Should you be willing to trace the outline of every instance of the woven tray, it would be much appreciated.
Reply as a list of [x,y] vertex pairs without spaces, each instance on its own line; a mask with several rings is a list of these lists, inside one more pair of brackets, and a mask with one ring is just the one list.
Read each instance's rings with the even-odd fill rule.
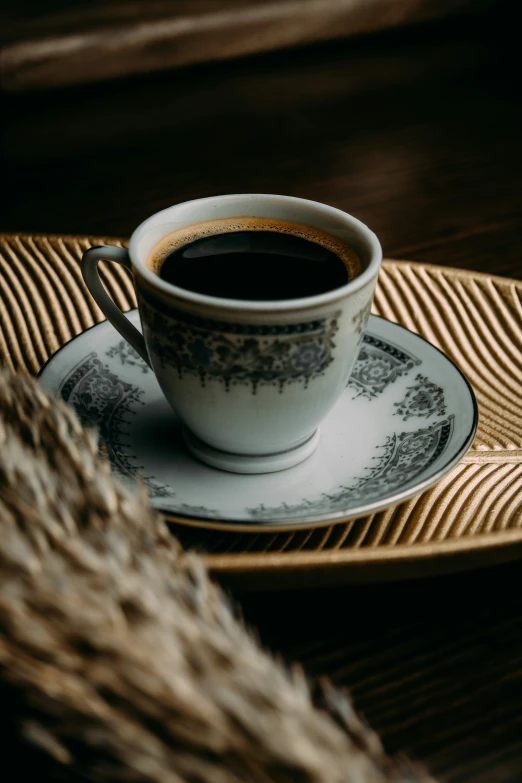
[[[202,551],[212,572],[222,580],[248,589],[413,577],[495,563],[522,556],[522,282],[469,272],[402,261],[384,261],[373,311],[416,331],[446,352],[466,372],[479,401],[480,421],[477,437],[469,454],[443,481],[426,493],[384,512],[326,528],[289,533],[240,533],[205,530],[171,524],[184,546]],[[124,244],[113,238],[29,235],[0,235],[0,357],[14,369],[24,368],[34,374],[62,344],[103,317],[81,281],[79,262],[82,252],[93,244]],[[130,277],[121,266],[105,265],[102,274],[117,304],[125,310],[136,305]]]

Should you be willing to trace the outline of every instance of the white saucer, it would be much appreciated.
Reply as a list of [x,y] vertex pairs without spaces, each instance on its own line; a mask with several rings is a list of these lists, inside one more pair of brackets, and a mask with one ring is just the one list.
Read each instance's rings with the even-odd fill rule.
[[[310,457],[294,468],[263,475],[241,475],[224,472],[200,463],[186,450],[180,422],[163,398],[153,373],[107,321],[92,327],[68,343],[50,359],[39,375],[44,385],[74,406],[84,423],[98,428],[107,447],[115,471],[128,483],[143,475],[153,506],[187,524],[243,530],[275,528],[279,530],[313,527],[373,513],[417,494],[440,480],[461,459],[473,441],[478,422],[477,404],[472,389],[462,373],[443,353],[417,335],[380,317],[371,316],[364,342],[345,393],[321,425],[320,443]],[[127,315],[139,327],[137,310]]]

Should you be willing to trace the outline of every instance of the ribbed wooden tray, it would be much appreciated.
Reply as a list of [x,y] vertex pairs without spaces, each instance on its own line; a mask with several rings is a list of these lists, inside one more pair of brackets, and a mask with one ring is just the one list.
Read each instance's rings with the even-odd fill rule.
[[[469,454],[441,483],[415,499],[372,516],[315,530],[275,533],[241,533],[195,529],[172,523],[172,529],[184,545],[203,552],[209,567],[221,580],[249,589],[414,577],[494,563],[522,556],[522,282],[454,269],[399,261],[384,261],[373,311],[416,331],[446,352],[465,372],[476,392],[480,413],[479,431]],[[0,356],[14,368],[24,368],[34,374],[62,344],[103,317],[82,283],[79,262],[83,250],[94,244],[124,242],[112,238],[33,235],[0,235]],[[124,310],[136,305],[130,277],[122,267],[106,265],[103,274],[113,297]]]

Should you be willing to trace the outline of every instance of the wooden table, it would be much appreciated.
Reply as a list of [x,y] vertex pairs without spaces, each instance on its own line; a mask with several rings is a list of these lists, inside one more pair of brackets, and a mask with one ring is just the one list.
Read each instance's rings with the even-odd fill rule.
[[[522,186],[519,85],[514,73],[518,54],[515,25],[504,12],[501,19],[466,20],[391,33],[365,39],[76,89],[3,98],[7,116],[3,136],[3,189],[8,201],[0,216],[0,229],[126,235],[147,215],[178,200],[231,191],[285,193],[324,201],[352,212],[379,233],[386,256],[408,258],[522,277],[520,193]],[[310,674],[328,674],[352,689],[356,705],[381,734],[389,752],[404,751],[424,761],[443,781],[520,781],[522,777],[522,598],[518,564],[444,578],[340,589],[238,596],[248,621],[256,626],[265,644],[292,660],[301,660]]]

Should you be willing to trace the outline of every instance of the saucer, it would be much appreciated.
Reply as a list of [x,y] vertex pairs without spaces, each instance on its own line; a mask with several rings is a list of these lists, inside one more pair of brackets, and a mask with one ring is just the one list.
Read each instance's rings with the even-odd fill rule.
[[[260,475],[231,474],[202,464],[189,453],[184,442],[181,422],[165,401],[152,371],[108,322],[102,322],[78,335],[52,356],[40,373],[41,382],[74,407],[84,423],[97,428],[107,448],[114,470],[124,483],[133,483],[140,475],[147,485],[152,505],[176,521],[191,525],[235,530],[304,529],[367,515],[403,501],[434,485],[454,467],[471,445],[479,421],[475,395],[463,374],[447,356],[415,333],[373,314],[347,388],[321,425],[320,442],[311,457],[295,467],[275,473]],[[138,310],[126,314],[139,327]]]

